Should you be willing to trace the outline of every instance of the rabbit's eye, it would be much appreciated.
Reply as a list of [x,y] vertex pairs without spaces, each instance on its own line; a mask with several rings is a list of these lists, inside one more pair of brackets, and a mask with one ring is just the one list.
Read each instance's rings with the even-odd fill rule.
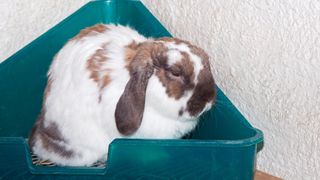
[[174,76],[182,76],[182,72],[180,67],[174,66],[170,66],[172,67],[168,68],[168,71]]
[[170,79],[176,81],[183,83],[185,83],[185,79],[183,74],[180,68],[172,67],[168,68],[166,68],[167,74]]
[[182,75],[180,71],[171,70],[169,71],[173,76],[177,76],[178,77]]
[[182,75],[182,73],[180,69],[181,68],[173,67],[175,66],[171,67],[167,66],[164,68],[170,75],[178,77]]

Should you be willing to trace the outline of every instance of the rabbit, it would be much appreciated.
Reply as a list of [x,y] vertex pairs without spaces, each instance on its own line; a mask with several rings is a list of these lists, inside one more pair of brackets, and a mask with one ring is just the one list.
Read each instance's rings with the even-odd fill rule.
[[116,138],[174,139],[180,138],[193,130],[197,124],[200,115],[211,108],[215,101],[216,93],[213,76],[211,72],[208,55],[202,49],[191,44],[187,41],[169,37],[155,38],[146,38],[131,28],[126,26],[110,24],[98,24],[80,31],[78,35],[69,40],[55,56],[48,72],[48,79],[44,94],[42,108],[37,120],[33,127],[29,136],[28,142],[32,152],[41,158],[49,160],[61,166],[90,166],[97,161],[107,161],[108,145]]

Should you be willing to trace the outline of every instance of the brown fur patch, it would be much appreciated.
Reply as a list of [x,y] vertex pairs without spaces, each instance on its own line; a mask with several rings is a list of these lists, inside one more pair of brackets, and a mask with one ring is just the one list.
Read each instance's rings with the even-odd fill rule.
[[160,69],[156,71],[156,75],[157,75],[159,79],[162,84],[166,89],[166,93],[167,93],[169,97],[174,97],[175,99],[179,99],[182,95],[183,91],[181,90],[183,89],[181,83],[180,83],[176,81],[170,81],[169,77],[168,77],[167,73],[164,69]]
[[99,83],[101,78],[100,75],[102,68],[102,67],[107,60],[106,53],[106,45],[103,45],[101,49],[96,50],[96,52],[88,59],[87,64],[87,68],[90,73],[90,78],[94,81],[98,83]]
[[96,52],[88,59],[87,64],[87,69],[90,73],[90,78],[95,82],[96,82],[99,88],[100,93],[98,101],[100,102],[101,101],[101,97],[102,91],[110,82],[110,74],[109,76],[110,69],[103,69],[103,66],[107,60],[107,55],[106,57],[107,51],[107,45],[109,44],[103,44],[101,49],[96,50]]
[[110,75],[104,75],[102,79],[101,85],[101,89],[102,89],[107,86],[110,82],[111,80],[109,76]]
[[[158,56],[159,62],[157,62],[157,63],[160,68],[157,68],[156,74],[162,84],[166,89],[166,94],[167,92],[168,96],[177,99],[181,98],[184,95],[185,91],[192,89],[194,86],[194,78],[195,80],[194,67],[192,61],[190,61],[189,56],[186,52],[181,52],[183,58],[179,61],[167,69],[166,70],[167,62],[167,58],[169,58],[165,55],[160,56],[160,59]],[[180,77],[175,77],[171,74],[180,74]]]
[[176,65],[180,66],[182,70],[183,74],[185,78],[186,83],[189,84],[191,83],[193,86],[192,81],[193,83],[195,78],[194,69],[194,65],[192,61],[191,62],[189,55],[185,52],[183,52],[181,53],[183,57],[181,61],[182,62],[177,62]]
[[216,94],[215,85],[213,77],[211,72],[209,63],[208,59],[203,59],[203,63],[204,67],[200,72],[198,76],[198,82],[194,90],[193,94],[187,103],[187,111],[188,111],[190,115],[195,116],[197,115],[203,110],[207,103],[211,103],[215,100]]
[[96,25],[89,27],[80,31],[80,33],[75,36],[75,37],[71,39],[74,40],[79,40],[83,38],[84,37],[89,36],[93,36],[98,34],[101,33],[102,33],[109,29],[108,28],[106,25],[100,24],[96,24]]
[[127,46],[127,50],[128,50],[126,54],[127,67],[130,73],[134,72],[134,69],[138,69],[141,67],[143,67],[148,65],[152,65],[155,58],[157,56],[163,52],[167,50],[166,49],[162,44],[152,43],[154,42],[148,42],[137,44],[134,42]]
[[128,69],[131,63],[131,62],[136,55],[137,51],[138,44],[134,41],[133,42],[126,46],[125,49],[125,59],[126,65],[125,65],[127,69]]
[[63,137],[62,137],[57,125],[54,123],[52,122],[46,127],[45,128],[43,122],[39,127],[39,131],[40,131],[38,135],[41,140],[43,147],[49,151],[52,151],[64,157],[72,157],[74,153],[75,152],[66,149],[61,143],[66,143],[66,142]]

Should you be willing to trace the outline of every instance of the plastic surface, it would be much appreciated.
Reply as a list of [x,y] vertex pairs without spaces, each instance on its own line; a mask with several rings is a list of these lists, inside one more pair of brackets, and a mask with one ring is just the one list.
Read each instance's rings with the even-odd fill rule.
[[151,140],[117,139],[110,144],[107,167],[105,168],[71,167],[39,167],[32,165],[28,147],[25,139],[40,111],[43,93],[46,81],[46,73],[53,57],[62,46],[66,42],[84,28],[99,23],[117,23],[131,26],[144,35],[156,37],[170,36],[169,32],[161,25],[139,1],[121,0],[113,1],[93,1],[87,4],[72,15],[19,51],[0,65],[0,179],[69,179],[179,179],[252,179],[255,167],[257,145],[263,141],[262,132],[253,128],[231,103],[222,92],[218,90],[218,102],[216,106],[201,117],[201,122],[194,132],[184,139],[178,140]]

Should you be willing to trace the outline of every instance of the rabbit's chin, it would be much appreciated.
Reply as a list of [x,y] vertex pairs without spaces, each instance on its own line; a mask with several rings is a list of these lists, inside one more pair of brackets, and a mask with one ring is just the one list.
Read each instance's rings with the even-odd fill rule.
[[152,138],[159,139],[174,139],[183,137],[186,134],[193,130],[197,124],[198,120],[197,118],[190,120],[174,119],[168,118],[159,113],[155,110],[151,108],[146,107],[146,108],[140,128],[130,137],[135,138],[146,138],[148,139]]
[[191,117],[187,111],[186,110],[188,99],[190,99],[191,95],[192,95],[192,91],[186,92],[181,98],[177,99],[173,97],[171,97],[167,94],[166,89],[162,84],[157,76],[153,75],[149,80],[148,86],[146,91],[145,114],[148,113],[148,109],[153,109],[153,112],[158,115],[171,120],[174,121],[181,121],[189,119],[195,119],[195,117]]

